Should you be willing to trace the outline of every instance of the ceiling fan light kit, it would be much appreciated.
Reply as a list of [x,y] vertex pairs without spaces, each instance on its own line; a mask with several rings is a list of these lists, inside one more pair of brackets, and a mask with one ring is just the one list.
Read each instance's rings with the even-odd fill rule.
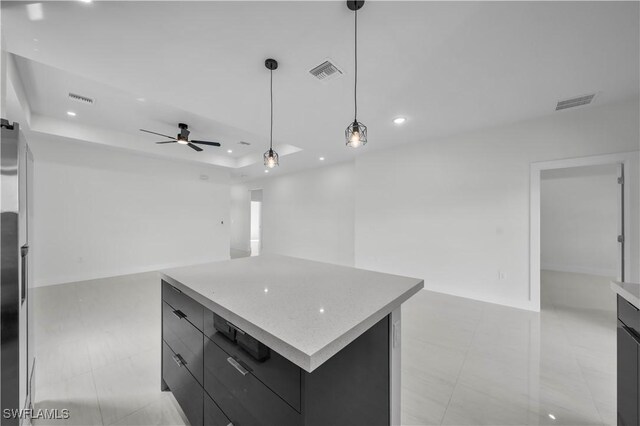
[[269,150],[264,153],[264,165],[269,168],[273,168],[279,165],[279,156],[276,151],[273,150],[273,71],[278,68],[278,62],[274,59],[269,58],[265,62],[265,66],[270,72],[270,146]]
[[204,150],[195,144],[205,145],[212,146],[220,147],[222,145],[218,142],[213,142],[198,140],[189,140],[190,131],[188,129],[188,125],[184,123],[179,123],[178,127],[180,131],[175,138],[171,136],[150,131],[143,129],[139,129],[140,131],[164,137],[171,140],[156,142],[158,144],[177,143],[182,145],[186,145],[198,152],[200,152]]
[[[354,12],[354,119],[348,126],[345,131],[346,145],[353,148],[361,147],[367,143],[367,126],[357,120],[357,90],[358,68],[358,53],[357,48],[358,44],[357,13],[364,6],[365,0],[356,1],[348,0],[346,2],[348,9]],[[269,149],[263,154],[264,166],[270,169],[279,165],[279,155],[273,148],[273,71],[278,68],[278,62],[274,59],[270,58],[265,60],[264,66],[270,71],[270,126]],[[188,125],[184,123],[178,123],[180,131],[175,138],[170,136],[142,129],[139,129],[144,132],[168,138],[170,140],[157,142],[157,144],[177,143],[182,145],[186,145],[198,152],[203,151],[197,144],[215,146],[219,147],[221,144],[217,142],[213,142],[194,140],[189,141],[189,134]]]

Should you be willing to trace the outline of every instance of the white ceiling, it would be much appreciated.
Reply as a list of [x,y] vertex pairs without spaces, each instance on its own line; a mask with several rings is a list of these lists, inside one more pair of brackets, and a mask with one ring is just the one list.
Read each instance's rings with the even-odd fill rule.
[[[234,176],[249,179],[264,174],[259,156],[267,148],[269,125],[269,74],[262,64],[267,57],[277,58],[281,67],[274,72],[275,144],[285,150],[302,150],[283,157],[276,174],[320,165],[319,156],[327,157],[325,163],[345,161],[362,152],[553,113],[557,100],[598,91],[595,106],[639,95],[639,2],[368,2],[359,13],[359,119],[369,127],[369,145],[356,151],[344,146],[344,130],[353,115],[353,15],[342,2],[44,2],[44,20],[29,21],[24,2],[2,2],[2,34],[6,50],[22,57],[16,60],[37,125],[43,131],[189,160],[195,160],[230,167]],[[152,144],[159,139],[137,132],[140,127],[173,135],[180,120],[189,123],[193,138],[222,141],[223,149],[207,148],[201,154],[182,146]],[[330,57],[346,72],[342,77],[325,83],[315,80],[307,71]],[[90,108],[67,99],[69,90],[98,99]],[[391,123],[395,116],[408,117],[403,127]],[[244,150],[237,144],[241,139],[253,144]],[[78,111],[76,118],[65,115],[70,108]]]

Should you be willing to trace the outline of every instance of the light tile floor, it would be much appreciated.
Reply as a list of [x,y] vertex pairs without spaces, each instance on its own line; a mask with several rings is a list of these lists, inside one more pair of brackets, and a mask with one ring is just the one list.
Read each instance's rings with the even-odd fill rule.
[[[426,291],[422,291],[403,306],[402,359],[402,420],[406,425],[506,425],[543,424],[566,425],[615,424],[615,323],[615,311],[552,304],[547,299],[540,314]],[[35,425],[52,424],[99,425],[183,425],[184,418],[171,395],[160,391],[160,288],[156,273],[148,273],[40,288],[35,291],[36,375],[36,408],[68,408],[72,416],[66,421],[37,421]],[[544,283],[581,281],[584,276],[544,273]]]

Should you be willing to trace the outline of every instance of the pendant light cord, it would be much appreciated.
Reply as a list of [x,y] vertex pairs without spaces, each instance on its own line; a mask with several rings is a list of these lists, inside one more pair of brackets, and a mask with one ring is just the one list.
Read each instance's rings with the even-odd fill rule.
[[270,106],[271,110],[270,121],[270,150],[272,150],[272,146],[273,124],[273,70],[270,70]]
[[354,36],[355,44],[354,42],[355,47],[354,52],[355,66],[354,89],[354,121],[357,122],[357,86],[358,70],[357,39],[357,9],[354,11],[355,15]]

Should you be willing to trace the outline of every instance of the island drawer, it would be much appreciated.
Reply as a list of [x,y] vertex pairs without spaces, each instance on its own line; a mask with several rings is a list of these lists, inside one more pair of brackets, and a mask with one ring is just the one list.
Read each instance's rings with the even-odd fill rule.
[[242,426],[238,423],[234,425],[231,421],[211,398],[205,392],[204,397],[204,426]]
[[175,310],[164,301],[162,304],[163,328],[163,338],[165,342],[180,359],[184,366],[191,372],[198,382],[203,383],[203,334],[185,319]]
[[163,280],[162,283],[162,299],[170,305],[170,306],[184,314],[185,318],[201,331],[203,330],[203,323],[204,307],[194,300],[187,296],[179,289],[175,287]]
[[167,385],[171,391],[187,417],[191,425],[203,425],[204,393],[201,386],[184,366],[179,358],[166,343],[163,343],[162,376]]
[[232,357],[239,360],[250,369],[252,374],[299,412],[301,412],[301,377],[302,373],[300,368],[282,356],[259,342],[247,333],[217,315],[207,311],[204,324],[210,322],[208,316],[215,318],[215,327],[211,321],[211,326],[205,326],[206,336]]
[[241,360],[230,355],[209,339],[205,339],[204,362],[204,389],[208,393],[234,424],[243,425],[280,425],[285,426],[302,424],[302,416],[254,375],[251,368]]
[[620,296],[618,294],[617,298],[618,312],[618,319],[626,325],[636,336],[640,337],[640,312],[637,308]]

